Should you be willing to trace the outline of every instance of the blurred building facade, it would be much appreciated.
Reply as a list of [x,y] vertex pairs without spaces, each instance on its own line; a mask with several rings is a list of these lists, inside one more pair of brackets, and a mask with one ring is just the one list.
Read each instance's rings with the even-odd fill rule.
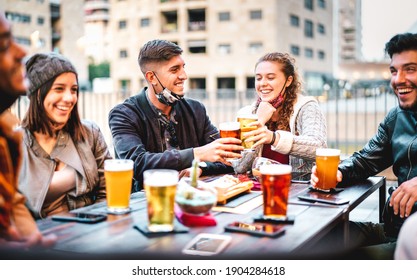
[[326,87],[339,84],[338,80],[352,83],[362,80],[375,80],[388,79],[387,62],[369,63],[363,61],[361,53],[362,40],[361,29],[361,0],[212,0],[24,0],[0,0],[0,5],[13,25],[13,29],[16,40],[27,47],[29,53],[48,51],[57,51],[70,58],[79,71],[81,84],[88,82],[88,64],[110,63],[111,77],[114,90],[129,93],[137,92],[145,84],[137,63],[137,56],[140,48],[146,41],[157,38],[173,41],[182,47],[189,79],[185,89],[193,96],[214,100],[223,96],[235,97],[240,94],[253,97],[254,79],[254,66],[258,58],[269,51],[289,52],[294,58],[305,83],[305,90],[311,95],[321,95]]

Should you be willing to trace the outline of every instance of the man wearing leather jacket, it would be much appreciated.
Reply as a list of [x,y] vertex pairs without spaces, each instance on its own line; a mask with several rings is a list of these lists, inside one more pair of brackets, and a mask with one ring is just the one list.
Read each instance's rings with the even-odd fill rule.
[[[380,124],[376,134],[360,151],[356,152],[350,157],[339,164],[338,181],[343,182],[363,179],[376,174],[391,166],[398,179],[398,186],[388,200],[385,210],[385,224],[361,223],[350,223],[351,239],[356,237],[362,240],[359,246],[380,245],[369,257],[376,258],[392,258],[399,229],[405,219],[412,213],[413,207],[417,201],[417,34],[406,33],[395,35],[385,46],[385,51],[390,57],[391,86],[398,99],[398,106],[392,109]],[[312,170],[311,184],[315,186],[318,181],[315,166]]]

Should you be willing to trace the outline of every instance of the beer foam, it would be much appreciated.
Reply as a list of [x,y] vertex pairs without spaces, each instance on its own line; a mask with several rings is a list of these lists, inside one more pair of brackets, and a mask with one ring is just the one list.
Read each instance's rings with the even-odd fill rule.
[[219,130],[227,131],[232,130],[236,130],[240,129],[240,123],[238,122],[224,122],[219,124]]
[[133,169],[133,161],[128,159],[108,159],[110,160],[105,160],[104,165],[104,169],[107,171],[124,171]]
[[165,169],[161,169],[159,170],[149,170],[144,172],[144,183],[147,185],[154,187],[164,187],[168,186],[177,185],[179,176],[178,171],[174,170]]
[[258,116],[255,114],[251,114],[248,113],[244,114],[240,114],[236,117],[238,118],[247,119],[254,120],[258,120]]
[[291,165],[281,164],[265,164],[260,166],[259,170],[261,174],[278,175],[288,174],[292,172],[292,167]]
[[341,151],[338,149],[323,148],[319,148],[317,149],[316,150],[316,156],[340,156]]

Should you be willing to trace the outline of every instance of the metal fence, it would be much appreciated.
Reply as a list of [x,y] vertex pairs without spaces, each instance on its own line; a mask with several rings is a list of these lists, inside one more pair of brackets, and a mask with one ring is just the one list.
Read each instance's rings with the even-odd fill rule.
[[[328,146],[341,149],[343,154],[348,155],[359,149],[375,134],[378,125],[383,119],[387,112],[397,104],[397,99],[386,83],[366,87],[342,88],[329,89],[317,97],[321,108],[326,117],[328,134]],[[207,111],[212,121],[216,125],[223,121],[228,121],[236,119],[236,113],[241,107],[251,104],[256,96],[252,88],[244,92],[239,92],[232,90],[219,90],[213,93],[199,90],[187,92],[186,96],[200,100],[206,105]],[[79,100],[79,107],[81,118],[93,120],[99,125],[105,137],[111,151],[113,151],[111,135],[108,125],[108,111],[130,95],[125,92],[106,94],[96,94],[88,92],[81,92]],[[12,111],[21,119],[24,115],[28,105],[27,97],[22,97],[12,106]]]

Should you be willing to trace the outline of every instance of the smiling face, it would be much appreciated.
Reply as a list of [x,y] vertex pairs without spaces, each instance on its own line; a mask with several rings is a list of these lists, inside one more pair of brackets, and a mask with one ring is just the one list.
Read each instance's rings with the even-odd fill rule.
[[287,79],[284,73],[281,69],[281,64],[277,62],[267,61],[263,61],[258,64],[255,70],[255,86],[257,93],[261,100],[269,102],[278,97],[280,94],[285,92],[285,88],[291,84],[292,80],[291,76]]
[[155,76],[153,81],[156,86],[156,89],[160,89],[158,92],[162,91],[162,86],[162,85],[171,91],[181,96],[185,95],[184,94],[184,83],[187,77],[185,70],[185,64],[183,58],[179,55],[177,56],[173,56],[172,58],[165,62],[158,63],[155,68],[155,72],[160,82],[159,84]]
[[75,74],[71,72],[67,72],[60,75],[56,78],[51,88],[45,97],[43,104],[46,113],[48,117],[54,124],[54,130],[57,131],[61,129],[65,126],[69,119],[72,111],[78,99],[77,95],[78,91],[78,87],[77,78]]
[[417,50],[409,50],[399,53],[393,54],[390,66],[391,76],[391,85],[398,99],[400,108],[407,110],[417,111]]

